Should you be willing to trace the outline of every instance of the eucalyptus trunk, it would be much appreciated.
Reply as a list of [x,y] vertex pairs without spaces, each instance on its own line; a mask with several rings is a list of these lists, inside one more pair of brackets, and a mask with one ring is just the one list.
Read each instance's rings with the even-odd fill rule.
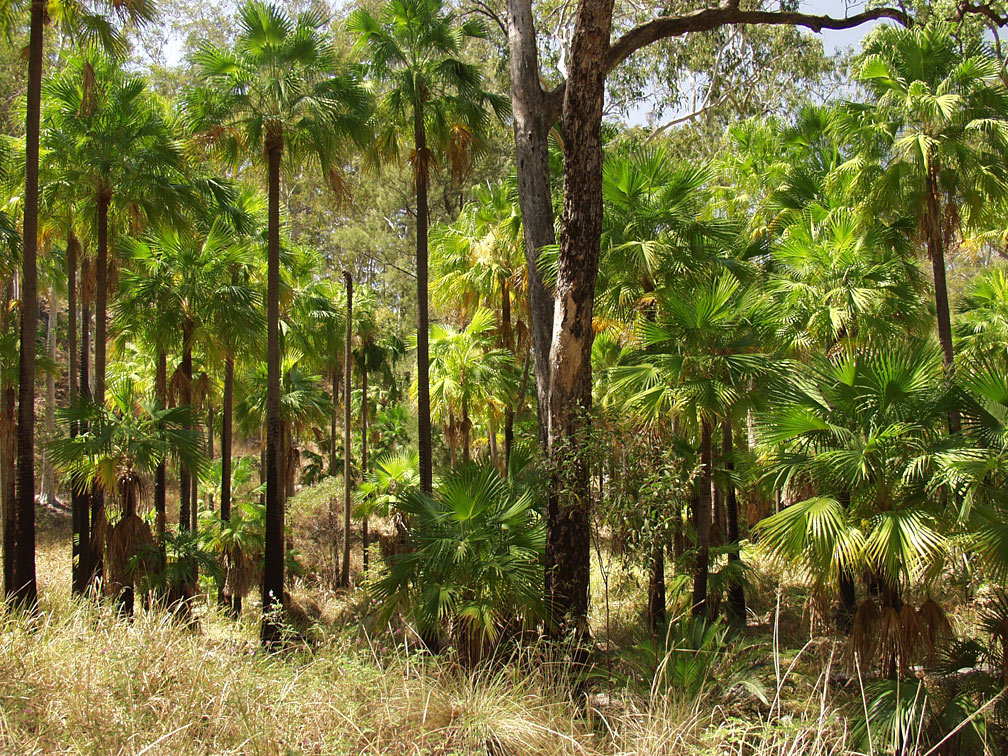
[[266,439],[266,520],[262,596],[263,617],[261,638],[264,646],[273,647],[279,642],[282,628],[279,620],[284,608],[284,510],[281,486],[280,455],[281,440],[279,306],[280,273],[279,266],[280,240],[280,173],[283,145],[282,134],[271,134],[267,137],[266,148],[268,160],[268,183],[267,293],[266,300],[267,322],[267,416]]
[[589,422],[592,403],[591,351],[594,335],[592,324],[594,292],[597,276],[603,209],[601,186],[603,161],[601,123],[604,94],[605,63],[611,30],[612,0],[578,5],[571,47],[570,66],[563,108],[565,151],[579,159],[565,161],[563,179],[563,213],[550,354],[549,413],[549,455],[555,471],[547,506],[546,596],[555,629],[586,636],[590,574],[590,532],[591,512],[589,464],[583,436]]
[[558,115],[541,83],[535,21],[531,0],[507,0],[507,20],[510,54],[511,101],[514,128],[519,200],[524,236],[530,310],[530,324],[539,420],[539,440],[544,451],[548,451],[548,432],[550,377],[550,355],[553,326],[554,302],[541,277],[539,261],[542,250],[556,243],[549,161],[549,132]]

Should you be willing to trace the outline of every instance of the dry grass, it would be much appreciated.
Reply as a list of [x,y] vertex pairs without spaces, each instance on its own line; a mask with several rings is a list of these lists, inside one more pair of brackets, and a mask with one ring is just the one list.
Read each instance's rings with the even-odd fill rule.
[[[822,754],[843,752],[846,725],[831,705],[821,658],[808,659],[818,676],[799,683],[784,661],[770,686],[774,701],[770,707],[739,703],[739,697],[698,703],[663,694],[651,698],[639,689],[603,683],[588,696],[588,707],[555,680],[566,678],[538,660],[512,663],[493,671],[463,672],[449,662],[413,654],[406,644],[393,646],[388,636],[368,637],[357,624],[326,630],[317,646],[270,657],[257,648],[254,606],[237,623],[209,611],[195,632],[165,615],[140,611],[132,622],[119,620],[112,609],[71,601],[68,589],[69,553],[65,524],[44,526],[39,559],[42,612],[34,618],[0,615],[0,754],[264,754],[399,754],[583,755],[656,756],[660,754]],[[330,597],[324,614],[336,614]]]

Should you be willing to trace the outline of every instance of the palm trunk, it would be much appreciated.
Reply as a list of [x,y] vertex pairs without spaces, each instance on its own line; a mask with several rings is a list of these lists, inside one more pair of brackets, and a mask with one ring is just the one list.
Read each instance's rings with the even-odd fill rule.
[[711,493],[712,475],[712,430],[710,420],[704,419],[701,424],[701,461],[702,471],[694,520],[697,535],[696,552],[693,581],[692,612],[694,617],[707,617],[707,590],[709,567],[709,554],[712,499]]
[[330,420],[330,444],[329,467],[329,476],[334,478],[337,474],[337,431],[339,384],[339,376],[335,367],[330,372],[332,389],[332,410]]
[[279,309],[280,272],[279,267],[280,237],[279,210],[280,171],[283,145],[283,134],[272,134],[267,137],[268,175],[268,258],[266,307],[268,336],[267,365],[266,489],[266,521],[262,597],[263,618],[261,637],[264,646],[273,647],[280,640],[281,624],[277,620],[284,608],[284,511],[282,498],[279,454],[281,442]]
[[[215,411],[213,406],[209,404],[207,414],[207,457],[211,465],[214,459],[214,429]],[[207,492],[208,509],[214,512],[214,494],[212,485]]]
[[[954,371],[954,350],[950,319],[950,310],[948,298],[944,249],[944,235],[942,229],[942,210],[937,178],[931,169],[928,174],[926,182],[926,221],[928,233],[928,250],[932,265],[934,284],[938,336],[942,351],[945,370],[951,376]],[[959,432],[961,424],[959,414],[953,410],[948,413],[949,434],[955,434]]]
[[[510,351],[516,360],[515,343],[512,323],[511,306],[511,297],[509,281],[502,273],[500,277],[501,299],[501,312],[502,332],[501,345]],[[514,408],[508,404],[504,411],[504,470],[506,474],[513,444],[514,428]],[[494,432],[491,452],[496,462],[496,437]]]
[[447,438],[448,442],[450,468],[453,472],[456,468],[457,462],[457,455],[456,422],[453,409],[449,407],[448,418]]
[[417,203],[416,222],[417,332],[418,431],[420,488],[427,493],[432,494],[432,450],[429,360],[428,283],[428,173],[429,163],[422,104],[416,102],[414,112],[414,142],[416,158],[415,178]]
[[464,397],[462,404],[462,415],[461,424],[463,455],[463,461],[468,464],[471,460],[471,430],[472,424],[469,416],[468,405],[468,398]]
[[351,516],[351,446],[352,436],[350,396],[351,392],[351,376],[352,354],[351,350],[352,332],[353,280],[349,271],[343,271],[347,301],[344,361],[344,498],[342,556],[339,585],[343,587],[350,587],[350,538]]
[[13,594],[14,586],[15,538],[17,508],[16,491],[16,411],[17,389],[13,386],[7,385],[0,390],[0,444],[0,481],[2,481],[2,499],[4,562],[4,594],[8,596]]
[[488,434],[488,450],[490,463],[500,470],[497,441],[497,428],[492,405],[488,405],[487,410]]
[[[85,293],[90,273],[90,264],[86,257],[81,258],[81,302],[80,329],[81,337],[79,353],[79,393],[82,398],[91,398],[91,320],[90,303]],[[91,489],[87,486],[81,486],[78,493],[79,501],[79,522],[81,530],[76,534],[80,556],[79,567],[82,584],[81,593],[86,592],[93,583],[96,567],[95,563],[96,555],[91,542]],[[81,434],[88,430],[87,423],[81,423],[78,429]]]
[[[192,504],[191,500],[192,482],[192,472],[184,465],[180,465],[179,476],[179,525],[180,531],[192,531]],[[192,368],[191,335],[188,324],[184,326],[183,341],[183,355],[181,365],[183,383],[181,401],[184,406],[190,407],[192,402]]]
[[[43,503],[54,505],[56,501],[56,495],[55,472],[52,464],[51,455],[47,452],[43,452],[43,460],[42,479],[40,487],[40,497]],[[46,398],[45,415],[46,437],[47,441],[55,440],[55,374],[50,370],[46,375]],[[56,340],[57,302],[54,285],[49,287],[49,316],[47,322],[47,351],[50,364],[54,365],[56,360]]]
[[[190,480],[190,505],[189,509],[190,517],[190,529],[192,533],[198,533],[198,518],[199,514],[198,499],[198,489],[199,483],[198,474],[192,473]],[[198,427],[193,430],[199,431]]]
[[[722,422],[722,450],[726,472],[728,477],[725,492],[725,499],[727,538],[730,548],[728,558],[730,565],[736,567],[740,573],[742,566],[741,562],[738,506],[736,492],[732,477],[734,473],[733,438],[732,427],[729,420],[725,418]],[[728,587],[728,598],[729,618],[733,626],[744,627],[746,623],[746,600],[742,580],[733,580]]]
[[505,436],[505,473],[509,472],[510,468],[510,462],[514,439],[513,432],[513,421],[519,417],[523,408],[527,391],[532,355],[529,351],[525,357],[521,381],[510,428],[510,435],[506,427]]
[[[68,356],[68,403],[71,407],[77,403],[79,382],[78,369],[79,364],[77,331],[78,325],[77,271],[80,246],[72,228],[68,231],[66,257],[67,266]],[[82,504],[82,492],[77,484],[71,479],[70,486],[72,529],[72,578],[71,585],[73,594],[82,595],[86,588],[85,557],[82,549],[88,530],[88,515],[86,509]],[[69,431],[72,438],[78,436],[78,427],[76,422],[71,422]]]
[[651,557],[648,591],[648,613],[651,633],[656,638],[661,636],[666,620],[665,552],[663,544],[659,542],[654,546]]
[[[366,478],[368,471],[368,398],[367,393],[368,383],[367,378],[368,374],[366,358],[366,354],[362,362],[361,374],[362,396],[361,425],[361,471],[362,479]],[[365,513],[362,522],[362,557],[363,571],[366,576],[369,567],[368,538],[368,518]]]
[[[164,559],[164,539],[166,528],[166,511],[167,463],[163,458],[156,467],[154,479],[154,489],[155,527],[158,544]],[[165,409],[167,405],[167,356],[164,349],[158,349],[155,383],[155,399],[159,409]]]
[[32,0],[30,15],[26,117],[26,160],[23,229],[19,389],[17,443],[17,513],[14,523],[14,555],[12,591],[8,594],[16,604],[33,609],[37,603],[37,591],[35,557],[35,491],[34,446],[37,303],[37,268],[36,263],[38,230],[40,117],[43,56],[43,33],[47,6],[44,0]]
[[[225,360],[224,383],[222,403],[221,449],[220,518],[223,523],[229,523],[231,516],[231,473],[233,398],[234,361],[232,355],[228,353]],[[218,591],[218,603],[222,608],[230,609],[235,616],[240,615],[240,604],[236,604],[236,600],[240,603],[240,596],[227,596],[223,585]]]
[[229,521],[231,514],[232,441],[233,426],[234,362],[233,356],[228,354],[225,364],[222,417],[221,442],[221,483],[220,516],[223,521]]
[[[106,388],[108,264],[108,215],[111,197],[107,192],[101,192],[97,197],[98,244],[96,266],[94,361],[94,401],[99,406],[104,406]],[[91,524],[91,565],[92,569],[91,582],[95,584],[104,576],[103,559],[104,548],[102,529],[106,517],[105,510],[104,492],[99,485],[93,485],[90,490]]]

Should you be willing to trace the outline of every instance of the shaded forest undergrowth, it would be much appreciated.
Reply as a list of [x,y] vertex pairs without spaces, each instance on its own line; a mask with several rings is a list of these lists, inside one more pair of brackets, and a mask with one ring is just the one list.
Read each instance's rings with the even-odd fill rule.
[[[302,583],[293,592],[292,642],[286,652],[266,656],[258,644],[258,612],[250,606],[238,622],[202,603],[196,627],[160,611],[139,610],[131,621],[122,621],[112,605],[70,601],[68,523],[61,514],[44,520],[39,555],[43,602],[39,616],[31,619],[5,614],[0,622],[0,750],[6,753],[224,754],[694,754],[859,753],[865,702],[856,678],[850,677],[846,641],[823,636],[808,640],[804,591],[785,577],[753,574],[753,618],[746,635],[728,644],[720,630],[695,637],[673,618],[670,637],[682,653],[658,654],[649,639],[635,636],[645,609],[638,575],[610,573],[609,601],[600,595],[593,623],[597,654],[576,692],[565,655],[555,649],[523,648],[510,661],[470,670],[457,664],[451,651],[437,657],[419,652],[409,632],[375,620],[365,586],[337,594]],[[786,586],[762,592],[760,584]]]

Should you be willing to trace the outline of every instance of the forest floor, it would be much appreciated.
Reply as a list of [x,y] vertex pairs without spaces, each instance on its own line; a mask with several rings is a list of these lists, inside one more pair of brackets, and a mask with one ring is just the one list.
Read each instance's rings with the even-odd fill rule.
[[63,516],[51,515],[41,522],[39,545],[40,612],[36,617],[0,616],[0,754],[174,754],[305,754],[557,755],[824,754],[848,752],[853,693],[840,685],[844,642],[802,634],[800,593],[778,590],[768,576],[752,593],[761,599],[746,637],[723,653],[695,654],[675,660],[676,665],[703,660],[672,686],[653,673],[659,660],[647,638],[639,637],[643,596],[631,571],[608,571],[608,602],[601,571],[596,571],[594,632],[599,645],[595,666],[579,694],[572,693],[568,663],[532,648],[509,662],[464,671],[450,658],[416,653],[405,636],[366,620],[367,596],[363,587],[342,595],[321,590],[294,591],[312,638],[278,654],[264,655],[257,643],[258,609],[250,599],[239,622],[203,608],[196,629],[162,613],[139,610],[131,622],[118,618],[110,606],[70,600],[69,524]]

